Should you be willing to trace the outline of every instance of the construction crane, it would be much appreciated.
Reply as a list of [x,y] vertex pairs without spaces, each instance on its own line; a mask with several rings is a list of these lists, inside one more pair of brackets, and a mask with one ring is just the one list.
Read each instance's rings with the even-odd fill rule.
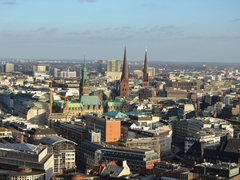
[[[53,112],[53,97],[52,86],[52,82],[50,79],[49,84],[49,97],[50,95],[49,102],[49,113],[52,114]],[[68,105],[68,97],[66,96],[59,95],[62,99],[63,97],[65,101],[65,105],[64,110],[66,112],[68,112],[68,108],[69,110]]]

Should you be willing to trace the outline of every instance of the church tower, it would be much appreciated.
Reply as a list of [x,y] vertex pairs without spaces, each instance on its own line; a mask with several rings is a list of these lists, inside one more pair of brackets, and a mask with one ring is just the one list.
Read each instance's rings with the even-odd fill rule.
[[147,54],[147,50],[146,48],[145,54],[144,65],[143,74],[143,78],[142,87],[146,88],[147,87],[149,86],[148,71],[148,61]]
[[82,75],[81,80],[79,86],[79,99],[83,96],[89,96],[90,88],[88,75],[88,71],[86,66],[85,55],[85,51],[84,54],[84,64],[82,70]]
[[128,66],[126,54],[126,46],[124,50],[123,66],[121,78],[120,85],[120,97],[123,98],[128,96],[129,94],[129,86],[128,71]]

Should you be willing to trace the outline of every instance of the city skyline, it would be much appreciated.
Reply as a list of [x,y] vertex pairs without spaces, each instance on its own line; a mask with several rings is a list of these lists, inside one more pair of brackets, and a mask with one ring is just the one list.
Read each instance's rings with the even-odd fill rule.
[[101,0],[74,0],[68,1],[60,0],[46,1],[48,0],[36,1],[25,0],[19,1],[12,1],[0,0],[0,21],[2,25],[0,27],[0,58],[47,59],[83,59],[83,52],[87,52],[87,59],[118,59],[122,60],[124,47],[127,46],[127,57],[128,61],[143,61],[146,46],[148,49],[148,57],[149,61],[174,61],[178,62],[182,61],[201,62],[237,62],[240,58],[240,13],[238,7],[240,7],[240,1],[235,0],[231,1],[216,0],[210,1],[192,1],[188,0],[184,1],[133,0],[131,1],[123,0],[119,1]]

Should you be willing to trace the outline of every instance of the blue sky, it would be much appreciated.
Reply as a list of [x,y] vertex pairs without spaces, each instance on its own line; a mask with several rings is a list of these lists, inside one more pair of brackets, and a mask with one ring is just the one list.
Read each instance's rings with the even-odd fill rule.
[[144,51],[147,46],[149,61],[174,61],[178,62],[182,61],[201,62],[238,62],[240,58],[240,0],[14,0],[0,0],[0,58],[46,59],[83,59],[83,53],[85,50],[87,59],[118,59],[122,60],[124,47],[126,44],[128,61],[142,61],[144,57]]

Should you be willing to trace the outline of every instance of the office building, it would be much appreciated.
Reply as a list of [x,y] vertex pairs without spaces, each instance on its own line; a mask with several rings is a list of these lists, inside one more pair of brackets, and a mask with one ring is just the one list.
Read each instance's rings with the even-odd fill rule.
[[148,74],[150,77],[154,77],[156,75],[155,68],[156,67],[148,67]]
[[101,134],[101,141],[108,142],[116,142],[120,139],[121,133],[121,123],[120,119],[116,119],[111,117],[105,116],[99,117],[96,115],[86,115],[85,117],[87,125],[87,129],[89,133],[91,131],[100,132]]
[[121,64],[120,60],[108,60],[107,63],[107,69],[106,73],[107,81],[109,82],[119,80],[121,76],[122,72],[120,70]]
[[108,60],[107,63],[107,72],[120,72],[121,63],[120,60]]
[[87,172],[93,168],[95,166],[100,164],[104,162],[109,162],[118,160],[123,161],[127,160],[127,164],[129,167],[132,173],[136,173],[140,171],[138,170],[145,169],[151,169],[154,167],[154,163],[159,162],[160,162],[160,158],[158,157],[158,153],[153,150],[145,148],[137,149],[133,148],[129,148],[113,144],[101,142],[97,143],[97,142],[84,141],[86,142],[83,142],[80,151],[80,168],[82,172]]
[[9,73],[14,71],[14,64],[8,63],[4,64],[3,65],[3,72],[5,73]]
[[50,73],[50,65],[47,63],[40,63],[38,64],[33,66],[33,71],[34,77],[42,75],[49,75]]
[[104,60],[98,60],[97,63],[97,69],[99,73],[103,73],[104,72],[103,61]]

